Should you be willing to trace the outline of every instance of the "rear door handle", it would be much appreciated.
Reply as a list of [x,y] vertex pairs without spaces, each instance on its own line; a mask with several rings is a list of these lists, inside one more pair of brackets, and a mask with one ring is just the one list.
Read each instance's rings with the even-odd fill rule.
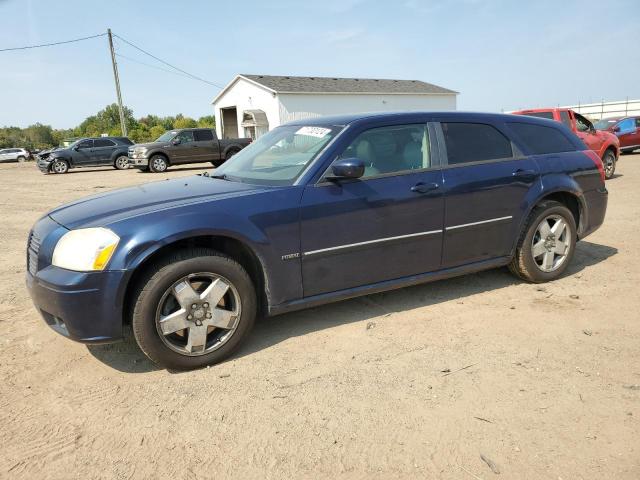
[[538,176],[538,172],[534,170],[516,169],[512,174],[513,177],[525,180],[533,180]]
[[421,182],[410,188],[412,192],[424,194],[437,189],[439,188],[439,184],[437,183],[425,183]]

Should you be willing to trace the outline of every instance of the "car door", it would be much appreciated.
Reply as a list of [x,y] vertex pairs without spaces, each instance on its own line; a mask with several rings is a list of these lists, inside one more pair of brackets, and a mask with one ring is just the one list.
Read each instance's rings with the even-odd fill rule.
[[[172,164],[188,163],[194,160],[196,154],[197,148],[195,144],[194,133],[192,130],[183,130],[178,133],[174,139],[171,149],[171,160]],[[177,139],[178,143],[175,142]]]
[[0,150],[0,161],[7,161],[10,157],[8,151],[9,153],[9,149],[2,149],[4,150]]
[[602,146],[602,141],[597,134],[595,129],[590,121],[581,115],[574,112],[578,137],[592,150],[599,152]]
[[200,130],[194,130],[194,141],[195,149],[198,161],[210,161],[212,162],[219,159],[218,145],[214,138],[215,138],[212,130],[208,129],[202,129]]
[[93,160],[93,164],[98,165],[112,164],[112,155],[114,151],[117,146],[113,140],[101,138],[99,139],[95,139],[94,142],[92,154]]
[[86,139],[81,141],[76,145],[72,149],[72,161],[75,166],[89,166],[94,164],[93,153],[93,146],[94,142],[93,139]]
[[616,126],[615,133],[619,139],[621,148],[627,148],[637,144],[637,134],[636,119],[632,117],[621,120]]
[[358,157],[366,163],[364,177],[355,180],[335,181],[322,180],[305,188],[301,202],[301,241],[303,288],[305,297],[391,280],[436,270],[440,267],[443,216],[442,177],[437,155],[433,151],[434,135],[425,124],[379,126],[356,133],[339,158]]
[[441,122],[440,131],[443,139],[440,143],[446,151],[446,164],[443,169],[445,205],[442,268],[448,268],[509,255],[523,215],[522,206],[527,193],[539,176],[538,166],[532,158],[522,156],[506,135],[495,125],[470,121]]

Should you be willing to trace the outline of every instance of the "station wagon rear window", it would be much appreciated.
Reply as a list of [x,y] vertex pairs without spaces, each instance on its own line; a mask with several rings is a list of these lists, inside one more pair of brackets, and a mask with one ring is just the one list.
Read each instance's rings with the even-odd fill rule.
[[555,128],[525,123],[517,123],[508,123],[509,128],[514,131],[523,143],[525,143],[532,154],[545,154],[575,151],[576,147],[571,142],[561,131]]

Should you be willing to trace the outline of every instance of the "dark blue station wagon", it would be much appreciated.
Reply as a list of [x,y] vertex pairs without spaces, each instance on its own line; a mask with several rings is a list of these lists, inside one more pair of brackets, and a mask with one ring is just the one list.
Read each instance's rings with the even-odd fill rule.
[[89,197],[55,209],[37,221],[29,236],[27,254],[27,284],[37,309],[52,328],[70,338],[87,344],[120,340],[124,324],[131,322],[136,341],[151,360],[166,368],[188,369],[218,362],[231,354],[249,334],[257,315],[273,315],[329,302],[506,265],[519,277],[532,283],[552,280],[563,274],[575,253],[575,243],[602,225],[608,200],[601,161],[562,124],[547,120],[510,115],[432,112],[368,114],[302,120],[273,129],[210,174],[146,184]]

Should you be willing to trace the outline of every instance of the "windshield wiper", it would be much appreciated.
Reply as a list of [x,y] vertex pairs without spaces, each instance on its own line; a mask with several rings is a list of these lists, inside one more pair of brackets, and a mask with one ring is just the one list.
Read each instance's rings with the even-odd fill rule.
[[231,180],[227,177],[227,175],[223,173],[224,174],[212,175],[207,175],[211,178],[218,179],[229,181]]

